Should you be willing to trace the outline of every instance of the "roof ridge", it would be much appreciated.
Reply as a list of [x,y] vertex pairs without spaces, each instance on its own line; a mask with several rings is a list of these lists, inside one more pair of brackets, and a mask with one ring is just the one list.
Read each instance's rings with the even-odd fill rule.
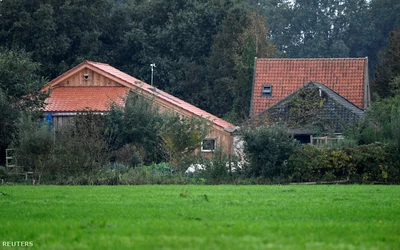
[[83,62],[85,62],[91,64],[95,64],[106,65],[110,66],[110,65],[106,63],[98,62],[87,60]]
[[132,84],[136,84],[134,86],[138,85],[139,84],[148,84],[144,82],[139,79],[128,74],[110,65],[105,63],[91,62],[91,65],[103,71],[108,73],[108,74],[112,75],[117,78],[121,80],[130,84],[131,86],[132,82],[130,82],[117,75],[106,70],[101,68],[96,67],[102,65],[104,66],[107,66],[130,78],[136,79],[134,80],[136,81]]
[[[129,87],[123,86],[90,86],[92,88],[127,88]],[[88,86],[56,86],[52,89],[59,88],[87,88]]]
[[[229,127],[235,128],[235,125],[225,120],[195,106],[162,90],[157,88],[122,71],[108,64],[104,63],[90,61],[86,60],[55,79],[58,79],[62,76],[64,76],[76,69],[85,65],[86,64],[92,66],[100,71],[118,79],[122,82],[126,84],[126,87],[136,87],[167,102],[177,107],[178,108],[196,116],[206,118],[217,125],[225,129]],[[49,85],[53,80],[45,85],[45,87]]]
[[278,61],[280,60],[285,61],[289,61],[294,60],[292,61],[302,60],[306,60],[310,61],[317,60],[364,60],[368,58],[369,57],[349,57],[347,58],[257,58],[257,60],[267,60],[271,61],[275,60]]

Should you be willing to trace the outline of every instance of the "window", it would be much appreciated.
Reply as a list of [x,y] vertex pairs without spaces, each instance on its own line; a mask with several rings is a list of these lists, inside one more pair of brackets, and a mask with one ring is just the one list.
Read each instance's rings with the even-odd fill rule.
[[204,152],[211,152],[215,150],[216,148],[216,139],[204,139],[202,142],[201,151]]
[[272,97],[272,86],[270,85],[263,85],[262,90],[262,96],[265,97]]

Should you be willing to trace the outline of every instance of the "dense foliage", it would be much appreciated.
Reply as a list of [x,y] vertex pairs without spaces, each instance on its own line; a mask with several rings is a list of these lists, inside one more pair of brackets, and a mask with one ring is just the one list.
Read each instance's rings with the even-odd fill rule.
[[31,55],[22,50],[16,51],[0,48],[0,163],[4,162],[4,156],[5,150],[12,141],[13,135],[16,130],[16,123],[22,110],[31,109],[31,110],[39,108],[44,105],[44,99],[47,97],[46,93],[41,93],[40,90],[45,81],[39,74],[40,65],[38,63],[31,61]]
[[142,163],[146,164],[150,164],[154,162],[159,162],[165,158],[162,148],[162,140],[158,132],[163,122],[163,115],[161,115],[158,108],[155,104],[153,99],[148,99],[141,95],[131,93],[127,99],[123,108],[113,104],[110,111],[105,117],[106,132],[109,143],[110,150],[116,151],[113,161],[123,162],[129,165],[135,166]]
[[[18,162],[16,162],[19,166],[23,166],[23,172],[31,172],[36,174],[39,183],[44,172],[47,172],[50,167],[50,162],[54,148],[55,143],[53,130],[46,121],[39,124],[35,121],[37,121],[31,113],[26,113],[19,118],[17,125],[18,133],[12,144],[12,148],[14,149],[14,156],[18,158]],[[17,169],[17,166],[13,167]]]
[[170,160],[171,165],[182,175],[192,162],[193,156],[193,152],[198,149],[204,139],[211,131],[212,122],[208,120],[199,118],[194,116],[190,117],[182,116],[174,111],[173,113],[167,113],[163,121],[163,123],[160,129],[160,136],[163,141],[165,150]]
[[[46,120],[41,120],[37,113],[24,113],[17,124],[17,130],[12,145],[17,161],[17,168],[23,172],[34,172],[33,178],[40,182],[43,176],[49,182],[74,183],[73,179],[79,179],[79,184],[89,184],[91,179],[100,176],[114,180],[115,172],[125,172],[129,169],[139,168],[169,160],[168,173],[179,172],[181,176],[195,156],[192,152],[199,147],[202,141],[210,131],[211,123],[206,119],[182,117],[176,113],[161,114],[155,103],[142,96],[132,94],[128,99],[125,108],[114,106],[111,111],[105,115],[101,115],[89,112],[84,112],[76,116],[63,126],[55,131]],[[134,174],[142,174],[147,172],[138,171]]]
[[379,143],[372,144],[358,146],[351,148],[318,148],[314,146],[308,145],[298,149],[295,153],[290,156],[286,170],[290,181],[297,182],[324,181],[347,181],[361,183],[370,183],[377,182],[384,183],[388,182],[393,183],[400,183],[400,173],[395,161],[396,157],[393,154],[392,149],[387,145]]
[[372,83],[372,87],[376,94],[383,98],[398,95],[400,94],[400,26],[399,26],[390,33],[389,48],[379,51],[378,56],[379,62],[376,66],[374,73],[374,79]]
[[388,46],[388,37],[390,32],[396,27],[400,25],[400,3],[396,0],[366,0],[354,1],[332,0],[315,0],[313,1],[301,0],[290,1],[286,0],[264,0],[253,3],[258,10],[260,7],[267,18],[267,25],[270,30],[269,35],[272,42],[276,44],[282,56],[294,58],[331,57],[368,57],[370,62],[371,70],[377,61],[376,53],[384,47]]
[[271,180],[279,178],[283,178],[283,172],[287,161],[292,153],[300,144],[282,127],[278,125],[274,126],[262,126],[257,128],[244,131],[243,135],[243,139],[245,143],[245,153],[250,166],[246,169],[249,175],[255,177],[262,177]]
[[12,49],[22,48],[31,53],[33,59],[41,64],[40,73],[47,78],[54,78],[84,60],[100,61],[111,64],[125,72],[150,83],[150,63],[156,63],[154,80],[155,86],[219,116],[230,116],[233,120],[242,119],[248,114],[254,57],[272,57],[275,49],[266,38],[265,18],[250,10],[244,1],[229,0],[213,1],[184,1],[180,0],[168,1],[163,0],[147,1],[123,1],[115,2],[108,0],[84,1],[43,0],[39,1],[0,1],[0,13],[2,17],[0,28],[0,45]]
[[32,54],[32,59],[41,64],[40,75],[52,79],[84,60],[92,60],[108,63],[142,80],[150,82],[150,63],[156,63],[154,84],[158,87],[216,115],[235,121],[241,121],[248,115],[250,100],[254,57],[272,57],[277,55],[287,57],[368,57],[371,63],[371,69],[375,65],[377,52],[388,46],[389,33],[400,24],[400,7],[396,0],[349,1],[335,0],[298,1],[276,0],[249,1],[241,0],[195,1],[169,0],[155,0],[149,1],[129,0],[115,1],[109,0],[81,1],[51,0],[29,1],[16,1],[6,0],[0,2],[0,46],[16,51],[23,49]]

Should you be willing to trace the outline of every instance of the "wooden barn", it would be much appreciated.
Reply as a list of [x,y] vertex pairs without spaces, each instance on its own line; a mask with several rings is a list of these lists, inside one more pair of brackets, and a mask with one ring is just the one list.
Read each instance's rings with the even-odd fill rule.
[[107,64],[89,61],[85,61],[44,85],[42,89],[44,91],[50,90],[50,96],[46,101],[47,105],[45,109],[45,113],[50,113],[52,117],[53,123],[56,129],[68,122],[79,112],[89,111],[102,114],[110,110],[110,104],[114,102],[122,106],[129,93],[136,93],[154,99],[155,104],[160,107],[161,111],[169,110],[177,112],[184,116],[190,117],[194,116],[212,121],[212,130],[202,145],[199,145],[200,150],[207,155],[211,153],[218,147],[222,147],[227,153],[233,153],[233,149],[234,138],[237,127],[230,123],[171,95],[121,71]]

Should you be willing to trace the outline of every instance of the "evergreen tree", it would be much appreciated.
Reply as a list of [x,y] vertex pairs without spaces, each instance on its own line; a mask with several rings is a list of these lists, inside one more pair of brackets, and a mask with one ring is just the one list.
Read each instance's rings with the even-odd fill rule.
[[205,93],[207,97],[210,111],[218,116],[227,118],[233,122],[239,122],[246,118],[249,112],[253,73],[254,61],[254,57],[272,57],[275,52],[275,47],[266,39],[267,30],[264,19],[259,15],[253,12],[239,8],[234,8],[221,23],[219,31],[214,38],[210,54],[207,65],[207,77],[208,85]]
[[372,84],[373,92],[377,93],[380,97],[385,98],[394,95],[399,94],[400,90],[400,26],[391,32],[390,36],[390,40],[389,49],[381,50],[379,54],[379,64],[375,67],[374,76],[374,80]]

